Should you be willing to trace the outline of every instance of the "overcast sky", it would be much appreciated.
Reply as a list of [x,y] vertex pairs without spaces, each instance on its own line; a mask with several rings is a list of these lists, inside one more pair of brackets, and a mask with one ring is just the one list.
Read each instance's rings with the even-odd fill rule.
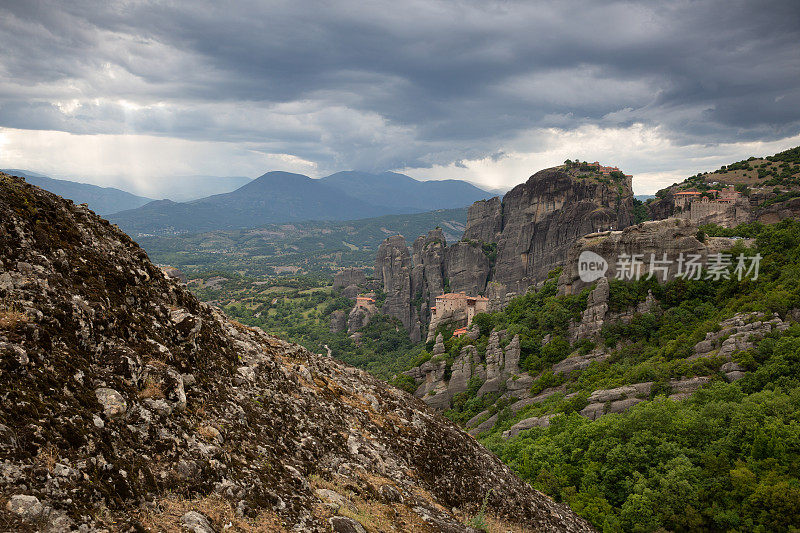
[[794,0],[641,2],[563,1],[554,2],[424,1],[148,1],[48,2],[3,0],[0,4],[0,167],[16,167],[151,193],[170,175],[259,175],[270,170],[288,170],[318,177],[340,170],[401,171],[418,178],[463,178],[488,187],[510,187],[540,169],[574,157],[616,165],[633,174],[636,193],[650,193],[683,177],[752,155],[766,155],[800,144],[800,3]]

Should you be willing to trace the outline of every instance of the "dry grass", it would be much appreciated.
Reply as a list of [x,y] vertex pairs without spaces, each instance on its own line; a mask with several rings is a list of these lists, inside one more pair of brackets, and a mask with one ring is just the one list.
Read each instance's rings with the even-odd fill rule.
[[235,510],[229,502],[219,495],[214,494],[201,498],[187,499],[174,495],[169,495],[157,501],[155,510],[142,511],[137,516],[147,531],[177,533],[186,531],[181,527],[180,518],[189,511],[197,511],[207,517],[216,531],[221,531],[242,533],[259,532],[286,532],[279,518],[272,512],[261,512],[254,519],[240,518],[236,516]]
[[[395,507],[371,500],[366,500],[335,481],[324,480],[318,476],[312,475],[309,480],[311,487],[328,489],[343,495],[353,504],[354,508],[341,507],[337,510],[338,515],[350,518],[361,524],[369,533],[396,531],[393,518],[397,515]],[[327,516],[320,516],[326,519]]]
[[52,473],[58,458],[58,448],[51,444],[41,447],[38,452],[34,463],[38,466],[46,468],[50,472]]
[[163,391],[161,388],[159,383],[152,379],[148,378],[145,383],[143,388],[138,394],[139,399],[163,399],[165,396]]
[[12,300],[7,297],[0,300],[0,329],[11,330],[15,329],[19,325],[29,323],[32,318],[23,312],[18,302]]
[[[322,488],[332,490],[346,497],[352,504],[353,508],[340,507],[335,513],[350,518],[358,522],[370,533],[384,533],[401,531],[415,533],[428,533],[432,531],[430,526],[423,521],[421,517],[410,508],[409,503],[415,500],[408,500],[404,503],[383,503],[365,495],[383,485],[397,486],[393,481],[387,478],[367,473],[358,473],[358,480],[350,480],[336,476],[331,480],[325,480],[316,475],[310,476],[309,481],[313,488]],[[351,482],[360,487],[372,487],[371,491],[365,491],[361,494],[357,494],[347,487]],[[331,514],[330,509],[315,509],[315,516],[324,520]],[[442,511],[447,511],[430,498],[422,498]]]
[[146,364],[147,366],[151,366],[156,369],[162,369],[162,370],[168,367],[169,365],[165,362],[161,360],[154,357],[152,357],[147,360]]
[[202,439],[208,442],[213,442],[217,440],[221,436],[220,432],[216,428],[208,424],[198,425],[195,431]]
[[0,310],[0,329],[11,330],[15,329],[20,324],[28,323],[30,319],[27,315],[21,312],[17,311]]
[[487,515],[485,518],[488,533],[534,533],[535,530],[522,526],[511,524],[495,517]]

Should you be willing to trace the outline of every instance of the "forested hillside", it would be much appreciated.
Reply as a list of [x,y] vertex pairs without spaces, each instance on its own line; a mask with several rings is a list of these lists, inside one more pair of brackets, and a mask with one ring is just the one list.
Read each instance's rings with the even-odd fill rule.
[[[549,371],[555,364],[591,351],[596,345],[583,339],[570,343],[567,327],[585,307],[585,295],[557,296],[555,276],[540,290],[514,300],[504,311],[475,317],[481,332],[474,345],[485,350],[488,333],[495,328],[507,329],[506,340],[519,333],[521,341],[520,367],[536,376],[531,392],[556,391],[515,413],[498,393],[479,398],[474,395],[481,383],[472,383],[467,392],[455,398],[448,416],[463,424],[479,413],[498,415],[494,424],[479,439],[535,487],[566,503],[603,531],[708,530],[751,531],[789,531],[800,522],[800,324],[796,322],[800,302],[800,221],[786,220],[774,226],[746,225],[730,231],[706,226],[705,233],[754,237],[751,251],[740,244],[735,252],[763,255],[758,280],[675,280],[662,286],[651,280],[610,283],[611,310],[635,309],[651,293],[659,305],[647,313],[633,312],[629,321],[605,323],[598,341],[611,357],[567,374]],[[792,325],[753,342],[751,349],[733,352],[733,361],[746,371],[743,378],[729,384],[720,368],[723,360],[713,352],[701,358],[695,355],[694,346],[709,334],[724,333],[720,325],[735,316],[747,316],[753,325],[776,315]],[[648,397],[621,414],[606,414],[594,420],[578,413],[588,405],[593,391],[650,382]],[[518,421],[535,417],[548,417],[548,426],[507,433]],[[446,339],[444,357],[451,361],[463,346],[474,341],[463,337]],[[707,384],[689,396],[672,389],[674,384],[700,378]]]

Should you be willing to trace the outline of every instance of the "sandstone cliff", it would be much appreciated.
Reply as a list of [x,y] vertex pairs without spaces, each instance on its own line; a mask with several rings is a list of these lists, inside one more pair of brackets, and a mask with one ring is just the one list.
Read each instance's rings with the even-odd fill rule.
[[491,266],[490,260],[481,248],[480,243],[460,241],[447,248],[444,268],[452,292],[465,292],[470,295],[484,294]]
[[481,200],[477,201],[470,206],[468,210],[468,218],[466,228],[464,234],[465,239],[489,243],[497,241],[502,230],[503,219],[502,204],[499,197],[494,197],[487,200]]
[[398,318],[407,329],[411,330],[411,321],[412,315],[410,304],[412,295],[411,288],[412,259],[405,240],[401,234],[386,239],[378,248],[374,273],[386,295],[382,310],[384,314]]
[[[199,302],[180,283],[166,277],[128,237],[88,210],[5,175],[0,175],[0,386],[0,523],[5,530],[149,530],[240,531],[365,531],[359,520],[397,531],[470,531],[463,523],[487,499],[487,511],[507,523],[533,530],[589,531],[585,522],[518,479],[498,459],[451,423],[426,409],[424,404],[361,371],[231,321],[214,308]],[[387,250],[386,279],[408,270],[407,249]],[[387,288],[399,294],[405,286],[388,283]]]
[[525,183],[517,186],[506,194],[502,203],[502,230],[497,242],[497,260],[490,280],[503,284],[510,290],[520,293],[532,284],[545,279],[549,271],[564,263],[569,249],[579,237],[596,231],[626,228],[632,221],[632,191],[626,183],[608,184],[595,179],[575,177],[560,167],[538,171]]
[[674,278],[679,266],[677,259],[682,254],[686,256],[693,254],[700,256],[700,262],[704,263],[709,254],[717,253],[736,244],[733,239],[706,237],[704,243],[698,240],[698,227],[688,221],[681,219],[667,219],[663,220],[644,222],[620,231],[599,232],[582,237],[571,247],[559,280],[559,293],[564,294],[573,294],[578,292],[589,284],[580,279],[578,269],[578,260],[582,252],[587,251],[596,253],[608,262],[608,270],[604,276],[610,279],[616,276],[619,268],[626,268],[620,261],[620,257],[636,254],[641,255],[643,260],[640,270],[642,276],[649,274],[651,254],[658,260],[663,259],[665,254],[670,263],[664,266],[667,270],[656,270],[653,275],[660,280]]
[[[564,264],[569,249],[580,236],[600,230],[621,229],[632,222],[633,196],[628,181],[597,176],[577,175],[574,170],[564,167],[555,167],[538,172],[506,194],[502,201],[497,198],[475,202],[469,209],[467,226],[462,240],[448,246],[441,231],[437,229],[415,240],[410,260],[405,241],[401,236],[389,237],[379,248],[376,260],[376,275],[383,283],[388,299],[382,312],[401,319],[415,341],[421,337],[430,321],[429,308],[435,304],[434,298],[447,289],[452,292],[465,292],[470,295],[484,295],[490,299],[490,309],[500,309],[513,295],[524,293],[528,287],[545,279],[551,270]],[[439,317],[438,323],[461,320],[455,317]],[[432,338],[434,331],[428,331],[428,339]]]
[[366,284],[366,278],[362,269],[358,268],[347,268],[335,273],[334,277],[333,286],[333,290],[343,289],[349,286],[354,285],[358,286]]

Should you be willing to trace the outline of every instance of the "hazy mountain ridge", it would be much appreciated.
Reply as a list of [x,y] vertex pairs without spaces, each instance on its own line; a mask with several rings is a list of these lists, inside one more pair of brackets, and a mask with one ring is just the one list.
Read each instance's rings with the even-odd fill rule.
[[153,201],[151,198],[142,197],[117,188],[100,186],[52,178],[33,172],[17,169],[6,169],[2,171],[12,175],[23,177],[30,183],[78,203],[87,203],[93,211],[104,216],[124,210],[135,209]]
[[481,189],[465,181],[457,180],[441,180],[419,181],[405,175],[393,172],[387,172],[376,174],[354,171],[344,171],[319,179],[323,183],[335,187],[345,193],[367,202],[406,210],[411,209],[426,211],[464,207],[478,200],[495,196],[491,192]]
[[[464,182],[450,180],[443,182],[420,182],[399,174],[376,175],[356,172],[343,173],[316,180],[303,175],[276,171],[265,174],[234,191],[184,203],[152,203],[140,208],[114,214],[110,219],[135,236],[146,234],[163,235],[248,228],[269,224],[306,221],[349,220],[378,217],[385,215],[421,212],[448,207],[464,207],[472,201],[492,195]],[[392,185],[395,180],[401,185]]]

